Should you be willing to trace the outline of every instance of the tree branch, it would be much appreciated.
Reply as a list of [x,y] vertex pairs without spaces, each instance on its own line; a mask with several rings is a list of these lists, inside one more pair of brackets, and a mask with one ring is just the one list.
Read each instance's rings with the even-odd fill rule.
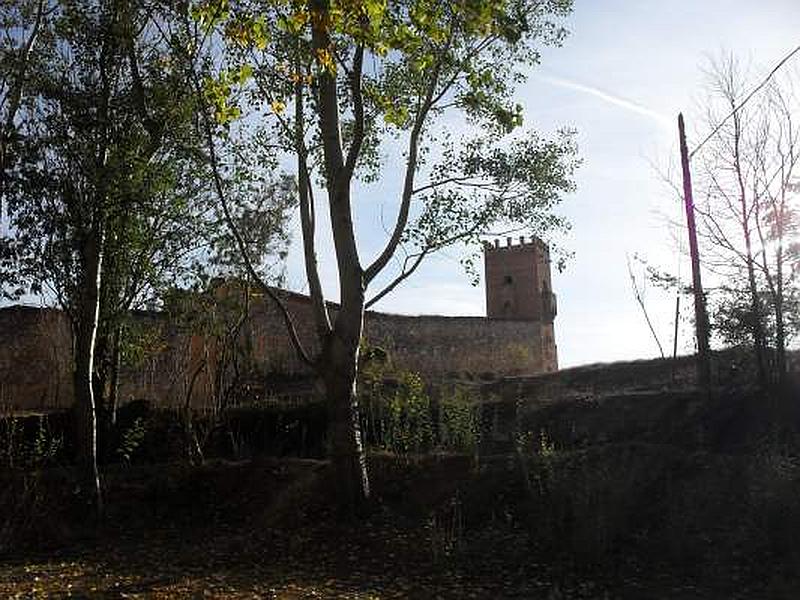
[[127,39],[127,53],[131,71],[132,86],[134,103],[143,125],[148,134],[149,138],[148,145],[144,155],[149,160],[156,152],[161,143],[164,127],[163,121],[156,121],[148,111],[145,92],[138,66],[138,60],[136,51],[134,38],[132,36]]
[[353,109],[354,123],[353,138],[349,147],[345,165],[345,177],[349,180],[351,179],[360,153],[364,138],[364,113],[362,89],[361,83],[364,57],[364,48],[361,43],[356,49],[353,61],[354,63],[352,73],[350,73],[350,81],[353,98]]
[[373,305],[379,301],[393,290],[413,273],[418,268],[422,261],[429,252],[428,248],[416,255],[415,260],[408,269],[406,267],[411,256],[405,258],[401,273],[379,292],[376,294],[365,303],[365,308],[369,309]]
[[295,86],[295,140],[298,165],[298,190],[306,274],[309,285],[310,296],[315,316],[315,321],[318,333],[321,340],[331,331],[330,320],[324,298],[324,294],[319,276],[317,258],[315,246],[315,220],[310,178],[307,163],[307,155],[304,142],[304,121],[303,88],[302,78],[299,78]]
[[[265,283],[255,270],[249,256],[246,245],[231,215],[221,178],[214,142],[212,129],[208,113],[208,108],[204,100],[201,100],[201,107],[200,114],[207,145],[215,192],[223,210],[225,220],[234,238],[242,256],[247,272],[261,291],[271,299],[278,309],[282,316],[293,346],[300,360],[309,366],[314,366],[314,362],[305,349],[300,339],[293,319],[286,305],[271,287]],[[193,69],[191,75],[197,97],[203,99],[202,90]]]
[[[452,84],[455,78],[451,79],[434,98],[442,69],[444,50],[431,75],[427,91],[417,114],[417,118],[409,138],[408,156],[401,199],[400,206],[393,233],[379,256],[366,268],[364,277],[366,286],[382,271],[391,259],[401,241],[408,222],[411,201],[414,191],[414,179],[417,165],[419,148],[419,140],[428,114],[435,101],[442,97]],[[449,48],[452,36],[452,31],[445,48]]]

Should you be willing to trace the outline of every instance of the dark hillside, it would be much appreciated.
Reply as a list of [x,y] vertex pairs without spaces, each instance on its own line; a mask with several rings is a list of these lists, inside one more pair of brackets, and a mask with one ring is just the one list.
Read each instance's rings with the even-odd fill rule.
[[[392,452],[374,448],[370,459],[375,497],[367,513],[356,518],[337,509],[327,461],[287,456],[302,451],[287,441],[305,426],[308,441],[319,436],[321,413],[296,405],[282,418],[274,407],[239,409],[214,443],[221,444],[233,426],[249,448],[246,460],[212,459],[193,467],[179,451],[149,449],[136,460],[104,467],[108,512],[99,529],[81,518],[68,465],[57,466],[39,449],[40,462],[27,468],[4,469],[0,497],[0,596],[148,597],[385,598],[788,598],[795,598],[800,588],[800,417],[798,381],[781,393],[760,391],[741,380],[706,394],[692,387],[686,360],[674,381],[671,366],[659,360],[582,368],[536,378],[506,379],[472,386],[458,397],[472,406],[482,396],[477,445],[470,453],[441,452],[431,441],[423,455],[396,443]],[[417,409],[427,410],[417,390],[405,409],[398,405],[393,433],[428,426]],[[170,427],[147,430],[147,444],[170,444]],[[440,418],[449,392],[441,389],[438,402]],[[49,439],[34,426],[31,440]]]

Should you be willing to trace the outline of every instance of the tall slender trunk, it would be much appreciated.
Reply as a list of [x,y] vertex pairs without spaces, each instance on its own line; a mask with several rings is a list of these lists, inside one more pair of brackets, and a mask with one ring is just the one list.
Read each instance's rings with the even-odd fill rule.
[[780,230],[781,238],[777,252],[776,269],[776,290],[774,302],[774,308],[776,323],[776,368],[779,385],[785,384],[787,371],[786,354],[786,339],[785,324],[783,302],[784,298],[783,277],[783,264],[782,225]]
[[370,488],[359,416],[357,392],[357,372],[359,344],[363,327],[363,301],[360,305],[343,308],[337,316],[335,327],[325,340],[319,368],[324,383],[329,413],[329,436],[332,466],[343,505],[356,509],[369,498]]
[[[758,373],[758,379],[762,387],[766,386],[768,381],[766,361],[766,342],[757,284],[755,274],[755,265],[752,247],[752,232],[751,219],[752,205],[748,203],[740,148],[742,141],[742,134],[741,117],[734,115],[734,137],[733,141],[734,167],[737,179],[741,217],[740,223],[745,243],[745,257],[751,306],[752,330]],[[758,202],[754,197],[753,202]],[[731,105],[735,108],[733,101]]]
[[92,227],[82,250],[82,255],[84,279],[79,294],[79,303],[75,328],[75,369],[74,373],[75,391],[78,472],[82,491],[90,497],[99,515],[103,506],[97,460],[97,419],[93,380],[96,338],[99,320],[100,298],[100,285],[102,273],[102,227],[97,223]]
[[112,425],[116,425],[119,399],[120,367],[121,369],[121,342],[123,334],[123,324],[117,323],[114,327],[113,339],[112,340],[110,385],[109,389],[108,406],[110,413],[110,420]]
[[768,378],[766,360],[766,343],[762,315],[761,306],[755,274],[754,261],[752,253],[751,237],[749,227],[744,225],[744,233],[746,248],[746,258],[748,278],[748,285],[751,303],[752,323],[752,329],[757,366],[759,383],[763,386],[767,385]]
[[[356,388],[359,346],[362,332],[365,301],[365,274],[361,265],[355,237],[350,193],[353,175],[363,136],[363,112],[360,99],[360,73],[363,56],[363,47],[357,50],[351,85],[354,103],[354,134],[346,159],[343,151],[339,109],[339,94],[336,76],[324,70],[317,80],[317,106],[330,218],[339,279],[340,307],[333,329],[326,334],[324,301],[319,290],[315,293],[315,317],[318,331],[323,333],[323,350],[318,368],[325,386],[331,419],[330,424],[331,457],[342,500],[348,506],[355,508],[367,500],[370,492],[366,464],[366,457],[361,435]],[[319,17],[319,24],[312,27],[312,46],[316,52],[327,51],[334,46],[326,24],[330,5],[330,0],[311,0],[310,7]],[[306,213],[303,217],[304,239],[313,243],[313,219]],[[314,258],[306,252],[306,264],[312,274],[308,281],[313,285]],[[297,111],[302,112],[302,105],[298,104]],[[309,212],[313,205],[308,203]]]

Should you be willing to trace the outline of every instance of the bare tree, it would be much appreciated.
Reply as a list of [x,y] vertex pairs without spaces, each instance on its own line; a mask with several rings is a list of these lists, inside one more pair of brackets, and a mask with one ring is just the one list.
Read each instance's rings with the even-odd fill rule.
[[[665,358],[663,347],[650,318],[645,302],[645,295],[644,288],[639,283],[634,272],[630,257],[626,255],[626,259],[627,267],[632,289],[635,298],[642,312],[650,332],[658,348],[661,358]],[[638,257],[633,257],[638,260]]]
[[763,275],[774,316],[776,361],[776,371],[781,382],[785,377],[787,337],[792,333],[787,331],[786,306],[796,303],[796,286],[798,273],[791,266],[792,247],[796,249],[800,232],[800,208],[797,204],[798,159],[800,159],[800,130],[796,122],[800,105],[792,83],[790,79],[781,84],[773,84],[768,88],[758,141],[752,155],[754,175],[753,189],[756,229],[761,250],[756,262]]
[[[790,240],[797,231],[791,186],[796,174],[798,132],[794,122],[799,106],[793,88],[791,76],[775,80],[757,96],[745,103],[751,84],[747,71],[735,57],[729,56],[713,62],[708,71],[708,95],[705,108],[705,124],[714,134],[698,154],[698,179],[704,194],[698,209],[704,246],[704,266],[718,277],[720,319],[741,321],[739,325],[730,322],[718,324],[718,331],[736,332],[737,327],[744,327],[752,341],[760,383],[765,386],[770,378],[770,360],[768,349],[771,341],[775,349],[775,373],[781,379],[786,369],[785,351],[787,342],[785,303],[795,281],[786,265]],[[746,307],[737,299],[747,298]]]

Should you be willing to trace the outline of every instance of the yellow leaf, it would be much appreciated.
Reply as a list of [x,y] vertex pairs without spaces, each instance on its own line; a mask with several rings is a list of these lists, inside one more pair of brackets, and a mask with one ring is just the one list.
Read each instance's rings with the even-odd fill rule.
[[317,60],[322,68],[332,73],[335,73],[335,66],[332,54],[328,49],[324,48],[319,48],[316,50]]

